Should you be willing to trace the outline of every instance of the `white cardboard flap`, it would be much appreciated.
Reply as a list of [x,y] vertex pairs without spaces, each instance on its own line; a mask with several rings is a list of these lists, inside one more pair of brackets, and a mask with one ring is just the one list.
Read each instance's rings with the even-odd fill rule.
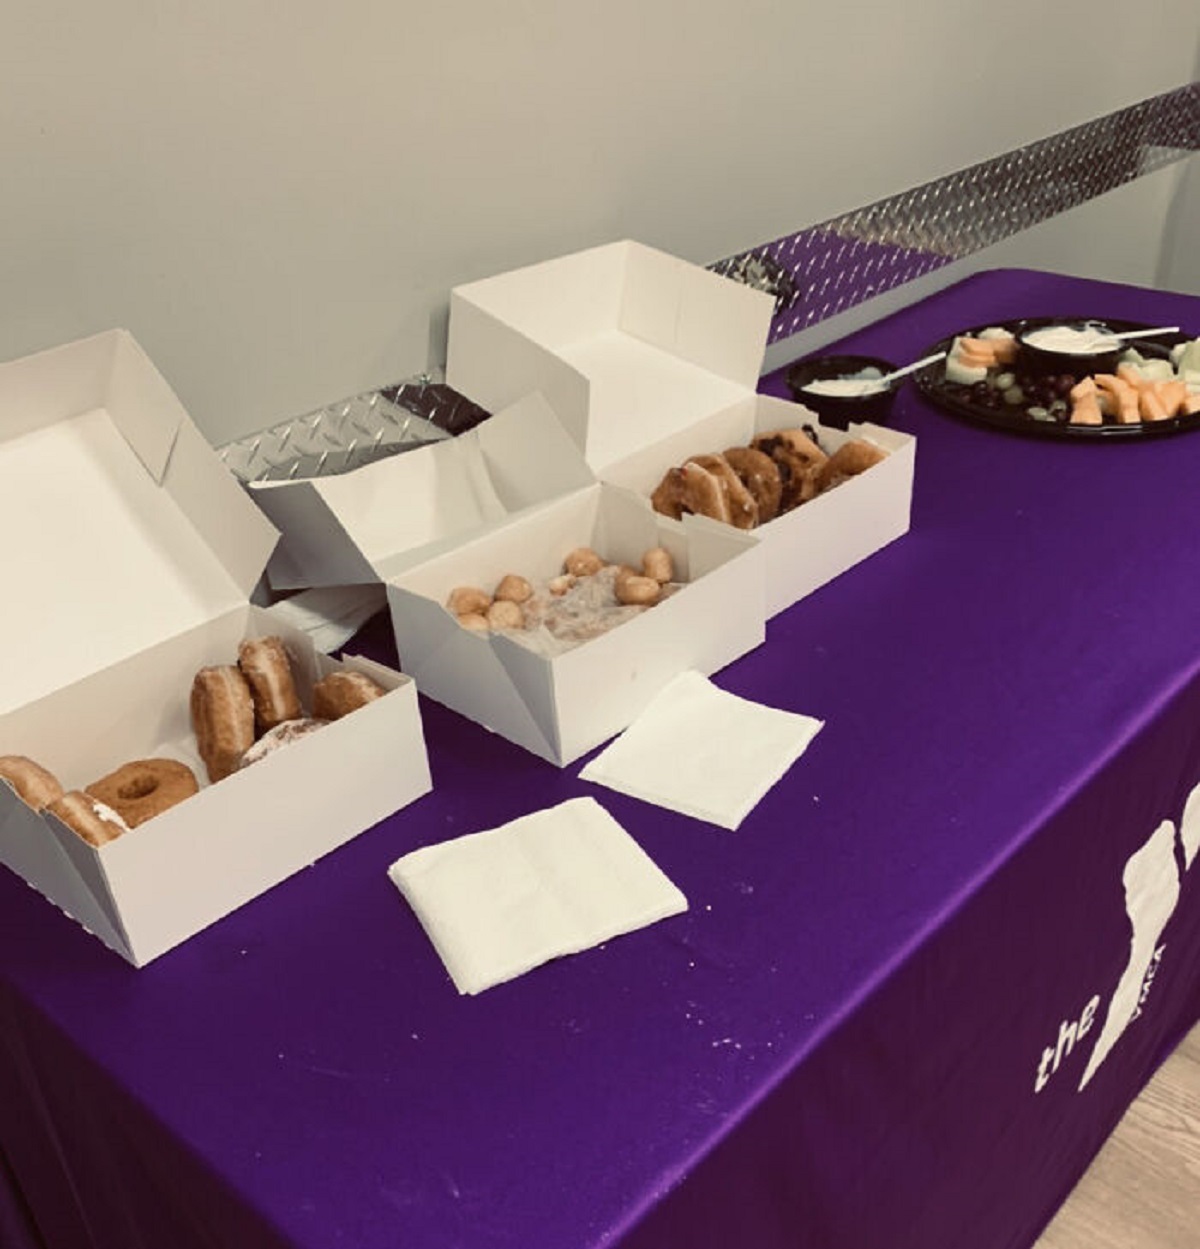
[[0,714],[243,603],[274,543],[275,533],[241,492],[136,344],[122,331],[114,331],[0,368],[0,530],[21,538],[8,544],[0,572],[8,604],[22,604],[0,615]]
[[772,297],[651,248],[625,240],[456,288],[451,295],[447,379],[450,385],[490,410],[534,389],[543,391],[596,472],[645,444],[679,431],[755,389],[774,305]]
[[619,329],[751,391],[756,388],[774,309],[774,297],[675,257],[634,242],[623,243],[627,265]]
[[80,789],[129,759],[173,757],[194,768],[201,792],[101,848],[90,847],[55,818],[32,813],[9,786],[0,782],[0,860],[135,965],[142,965],[429,790],[431,783],[413,680],[367,659],[347,659],[345,666],[367,672],[388,694],[217,784],[209,784],[196,753],[189,712],[190,682],[197,668],[234,657],[241,638],[277,634],[287,644],[301,701],[310,706],[313,683],[339,663],[313,650],[304,634],[281,625],[270,613],[245,604],[220,620],[206,623],[0,718],[0,753],[25,753],[52,770],[66,789]]
[[529,394],[461,436],[436,442],[340,475],[289,482],[263,482],[252,486],[255,499],[284,535],[267,571],[273,586],[280,589],[319,585],[349,585],[388,579],[513,513],[594,481],[579,450],[541,394]]
[[30,809],[0,782],[6,793],[0,795],[0,862],[4,862],[32,887],[76,920],[112,950],[127,956],[128,941],[114,913],[111,899],[94,859],[81,839],[54,820],[44,820]]

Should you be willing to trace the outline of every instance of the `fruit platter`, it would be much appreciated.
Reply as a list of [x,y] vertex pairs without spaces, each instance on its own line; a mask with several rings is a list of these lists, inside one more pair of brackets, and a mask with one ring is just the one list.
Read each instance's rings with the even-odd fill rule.
[[966,330],[938,342],[928,352],[941,357],[914,375],[919,392],[940,408],[974,423],[1033,436],[1089,441],[1114,440],[1178,433],[1200,428],[1200,339],[1174,328],[1162,329],[1124,320],[1071,317],[1040,317],[999,322]]

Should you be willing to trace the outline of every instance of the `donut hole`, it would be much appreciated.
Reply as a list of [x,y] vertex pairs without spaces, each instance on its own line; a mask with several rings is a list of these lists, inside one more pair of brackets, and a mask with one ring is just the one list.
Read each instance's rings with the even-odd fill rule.
[[158,780],[150,774],[132,779],[118,788],[118,798],[122,801],[135,801],[147,797],[156,791],[159,786]]

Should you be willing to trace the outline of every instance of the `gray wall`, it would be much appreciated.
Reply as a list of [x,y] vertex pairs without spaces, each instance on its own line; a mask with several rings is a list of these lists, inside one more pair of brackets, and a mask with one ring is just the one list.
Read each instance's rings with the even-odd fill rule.
[[[0,148],[5,178],[0,210],[0,359],[116,325],[127,326],[148,349],[214,443],[425,367],[450,285],[596,242],[629,236],[705,264],[1192,80],[1200,41],[1200,7],[1192,0],[1146,0],[1135,9],[1111,0],[1007,0],[1004,5],[938,0],[919,5],[629,0],[441,0],[437,3],[196,0],[8,0],[0,11]],[[1006,245],[1003,260],[1196,287],[1196,171],[1180,164],[1074,212],[1086,225]]]

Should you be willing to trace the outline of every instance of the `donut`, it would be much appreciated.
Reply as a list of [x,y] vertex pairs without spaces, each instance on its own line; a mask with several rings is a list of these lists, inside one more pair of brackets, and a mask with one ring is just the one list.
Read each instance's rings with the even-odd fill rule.
[[730,447],[722,453],[726,461],[756,501],[759,524],[766,524],[779,513],[782,495],[782,481],[778,465],[764,452],[752,447]]
[[682,466],[670,468],[650,498],[653,509],[677,521],[685,514],[703,515],[727,523],[732,523],[728,494],[720,480],[701,465],[690,460]]
[[492,601],[492,597],[478,587],[462,586],[453,589],[448,596],[446,604],[448,610],[457,616],[472,614],[485,615]]
[[886,458],[886,453],[879,447],[860,439],[855,439],[845,443],[816,469],[816,479],[819,490],[830,489],[848,479],[861,473]]
[[384,695],[386,691],[373,680],[360,672],[348,669],[332,672],[315,684],[313,692],[313,717],[320,720],[335,720]]
[[689,462],[703,468],[718,480],[728,501],[731,524],[742,530],[755,528],[759,520],[758,508],[754,497],[722,454],[706,454],[692,457]]
[[239,646],[238,665],[250,688],[254,709],[256,730],[260,735],[280,723],[302,716],[302,711],[292,673],[290,660],[281,638],[273,636],[245,640]]
[[117,813],[103,803],[81,791],[68,791],[46,807],[47,812],[53,814],[88,844],[97,848],[114,840],[125,832],[129,831],[128,827]]
[[662,547],[655,547],[644,552],[642,559],[642,574],[662,584],[672,581],[674,577],[674,567],[672,558],[668,550]]
[[210,780],[216,782],[236,772],[242,756],[255,740],[255,721],[253,700],[250,686],[237,666],[212,666],[200,670],[194,678],[190,701],[191,717],[199,754],[204,763]]
[[582,547],[572,550],[565,558],[563,564],[563,572],[577,577],[594,575],[604,567],[604,562],[595,551],[587,547]]
[[781,429],[756,436],[751,443],[752,448],[763,452],[775,460],[777,450],[784,449],[808,464],[819,464],[827,458],[826,454],[814,440],[802,429]]
[[513,574],[508,574],[501,579],[496,588],[493,599],[500,601],[506,601],[518,604],[525,602],[532,596],[533,588],[530,582],[524,577]]
[[652,577],[637,573],[630,569],[624,569],[616,575],[614,583],[614,593],[618,602],[625,605],[651,606],[658,601],[661,590],[660,583]]
[[40,811],[63,795],[63,788],[56,778],[47,770],[29,758],[18,755],[0,756],[0,778],[9,782],[15,790],[19,798],[35,811]]
[[486,614],[486,621],[490,629],[519,629],[524,627],[525,622],[524,613],[519,603],[512,601],[498,598],[489,608]]
[[129,828],[134,828],[198,792],[199,787],[192,769],[172,759],[152,758],[130,762],[84,788],[86,794],[116,812]]
[[257,740],[243,755],[239,767],[245,768],[260,761],[283,746],[302,738],[327,725],[329,721],[318,719],[302,717],[286,721],[274,727]]

